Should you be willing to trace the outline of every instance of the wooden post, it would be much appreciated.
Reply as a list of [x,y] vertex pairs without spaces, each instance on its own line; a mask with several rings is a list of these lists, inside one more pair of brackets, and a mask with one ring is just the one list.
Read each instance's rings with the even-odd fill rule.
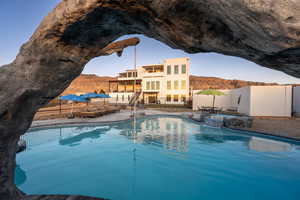
[[62,110],[61,109],[62,104],[61,106],[61,99],[59,100],[60,108],[60,113],[59,111],[60,115]]
[[111,92],[110,87],[110,79],[109,81],[109,91],[108,89],[109,93]]

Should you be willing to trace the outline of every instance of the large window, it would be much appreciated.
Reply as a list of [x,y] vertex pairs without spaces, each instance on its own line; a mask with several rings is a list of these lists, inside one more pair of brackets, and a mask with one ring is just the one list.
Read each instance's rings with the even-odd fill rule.
[[168,65],[167,68],[167,73],[168,75],[171,74],[171,65]]
[[171,81],[167,81],[167,90],[171,90]]
[[132,77],[132,72],[128,72],[128,77]]
[[181,95],[181,102],[186,102],[186,96],[185,95]]
[[186,64],[182,64],[182,66],[181,70],[182,74],[185,74],[186,72]]
[[181,83],[181,89],[184,89],[182,90],[186,89],[186,80],[182,80]]
[[160,81],[156,81],[156,90],[160,90]]
[[146,83],[146,90],[150,90],[150,82],[148,80]]
[[155,81],[151,81],[151,90],[155,90]]
[[180,66],[176,65],[174,67],[174,74],[178,74],[179,72],[179,67]]
[[174,83],[174,90],[178,90],[178,80],[175,80]]
[[180,101],[179,100],[179,95],[174,95],[173,97],[173,101],[176,102]]
[[167,102],[171,102],[171,95],[167,95]]

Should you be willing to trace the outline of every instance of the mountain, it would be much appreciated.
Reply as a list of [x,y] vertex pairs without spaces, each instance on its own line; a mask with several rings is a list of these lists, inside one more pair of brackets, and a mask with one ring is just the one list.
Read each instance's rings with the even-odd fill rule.
[[[107,93],[108,93],[109,87],[109,80],[117,80],[117,78],[113,77],[103,76],[99,76],[92,74],[82,74],[72,82],[70,86],[63,92],[63,95],[70,94],[82,93],[99,92],[102,90],[103,90]],[[111,89],[112,88],[116,89],[116,85],[112,85]]]
[[[102,76],[82,74],[72,82],[70,86],[63,92],[63,95],[69,94],[84,93],[95,92],[95,91],[99,92],[102,90],[108,93],[109,87],[109,80],[113,81],[118,79],[116,77]],[[206,89],[231,89],[238,88],[246,86],[255,85],[278,85],[277,83],[273,83],[255,82],[239,80],[230,80],[214,77],[206,77],[190,75],[190,82],[191,88],[195,90]],[[116,91],[116,84],[111,84],[111,89]]]
[[232,89],[239,88],[247,86],[258,86],[275,85],[279,85],[276,83],[271,83],[257,82],[238,80],[230,80],[214,77],[206,77],[190,75],[190,85],[193,90],[213,89]]

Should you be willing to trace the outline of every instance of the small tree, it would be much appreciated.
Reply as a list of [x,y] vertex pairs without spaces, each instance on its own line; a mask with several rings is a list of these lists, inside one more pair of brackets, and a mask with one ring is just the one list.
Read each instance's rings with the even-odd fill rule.
[[104,90],[102,88],[99,93],[100,94],[106,94]]
[[215,96],[221,96],[226,94],[222,92],[221,91],[209,89],[210,90],[204,90],[197,93],[197,94],[202,95],[209,95],[213,96],[213,106],[214,108],[215,100]]

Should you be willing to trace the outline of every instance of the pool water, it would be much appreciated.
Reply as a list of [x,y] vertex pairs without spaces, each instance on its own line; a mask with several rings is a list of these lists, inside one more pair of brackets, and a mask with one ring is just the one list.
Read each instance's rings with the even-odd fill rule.
[[300,200],[300,143],[271,137],[264,137],[250,133],[208,127],[181,117],[156,116],[137,120],[136,126],[131,121],[95,126],[85,126],[44,129],[28,132],[25,136],[28,146],[27,150],[17,155],[16,182],[19,188],[28,194],[77,194],[100,197],[116,200],[207,200],[218,200],[222,199],[239,200]]

